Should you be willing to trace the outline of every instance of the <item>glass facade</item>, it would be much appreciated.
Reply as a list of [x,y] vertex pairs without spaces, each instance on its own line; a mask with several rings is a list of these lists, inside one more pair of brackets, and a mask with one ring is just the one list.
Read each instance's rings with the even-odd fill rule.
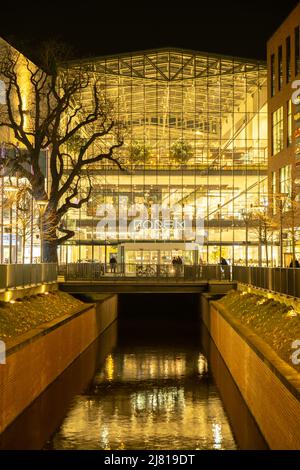
[[293,119],[292,104],[292,100],[288,100],[287,105],[287,146],[291,146],[292,145],[293,137]]
[[[91,201],[79,211],[70,211],[64,224],[76,232],[76,236],[60,249],[60,262],[74,262],[81,260],[108,262],[113,253],[119,261],[128,264],[139,262],[164,264],[169,262],[175,254],[183,257],[185,263],[191,264],[200,259],[213,264],[223,256],[231,262],[245,259],[245,225],[243,214],[252,203],[258,203],[266,192],[267,140],[266,68],[264,64],[239,59],[205,55],[189,52],[162,50],[89,61],[73,65],[93,74],[102,83],[105,96],[116,103],[117,117],[127,128],[125,143],[115,154],[126,171],[122,172],[110,162],[97,164],[93,169],[93,192]],[[158,205],[171,212],[171,223],[168,227],[160,225],[154,228],[149,223],[128,236],[128,226],[141,210],[150,213]],[[107,224],[108,228],[99,231],[99,223],[105,214],[98,209],[104,206],[115,213],[117,221]],[[189,232],[176,229],[174,207],[192,227]],[[196,213],[200,213],[203,221],[201,242],[197,239]],[[251,259],[257,259],[257,242],[249,239]],[[80,98],[87,103],[91,98],[92,89],[87,89]],[[187,244],[196,240],[197,250]]]
[[275,54],[272,54],[271,57],[270,67],[271,71],[271,96],[272,98],[275,94]]
[[[14,173],[11,173],[8,167],[0,172],[0,264],[23,263],[36,263],[41,261],[41,244],[39,218],[40,216],[40,209],[38,204],[33,198],[28,188],[28,181]],[[11,144],[0,143],[0,160],[3,158],[7,159],[11,158],[22,157],[24,151],[18,147]],[[47,179],[47,164],[48,158],[47,151],[40,152],[40,166],[45,178],[45,183]],[[25,168],[30,169],[29,165]]]
[[277,192],[276,183],[276,173],[274,170],[271,174],[271,199],[272,197],[271,208],[272,214],[275,214],[276,212],[276,196]]
[[[38,222],[39,216],[39,208],[27,190],[27,184],[26,180],[18,177],[1,175],[0,180],[0,264],[29,263],[33,263],[40,262],[40,254],[41,250],[40,241],[40,235]],[[0,146],[0,158],[5,152],[12,151]]]
[[286,201],[283,207],[283,210],[289,210],[290,208],[290,201],[292,197],[292,165],[285,165],[284,167],[280,168],[279,175],[280,189],[280,193],[285,195],[286,199]]
[[279,46],[278,51],[278,90],[280,91],[282,87],[283,81],[283,61],[282,50],[282,46]]
[[276,111],[272,113],[272,154],[274,155],[278,153],[283,149],[284,143],[284,132],[283,111],[283,106],[280,106]]
[[300,72],[300,26],[297,26],[295,29],[294,38],[295,36],[295,75],[299,74]]
[[[110,162],[102,162],[93,167],[93,193],[90,202],[79,210],[69,212],[64,224],[76,232],[76,236],[60,249],[59,257],[61,262],[73,262],[83,260],[108,262],[113,253],[120,262],[128,264],[139,262],[164,264],[169,262],[175,254],[183,257],[185,264],[192,264],[200,260],[216,264],[222,255],[230,262],[243,262],[246,254],[245,239],[249,240],[248,254],[254,263],[258,255],[257,240],[246,237],[244,214],[250,204],[259,204],[267,191],[267,74],[265,65],[257,62],[179,50],[158,50],[78,62],[70,66],[72,74],[78,69],[84,70],[101,83],[104,95],[114,102],[117,118],[126,128],[125,143],[115,154],[126,171],[121,171]],[[171,224],[154,226],[147,222],[157,205],[170,213]],[[128,234],[128,225],[146,218],[147,223]],[[79,99],[86,104],[91,100],[92,87],[83,91]],[[179,230],[175,223],[178,213],[191,230]],[[198,236],[197,213],[203,220],[201,242]],[[107,221],[105,228],[98,229],[104,216]],[[101,208],[106,206],[106,214]],[[116,221],[112,221],[115,213]]]
[[290,83],[289,82],[291,78],[291,39],[289,35],[286,39],[286,83]]

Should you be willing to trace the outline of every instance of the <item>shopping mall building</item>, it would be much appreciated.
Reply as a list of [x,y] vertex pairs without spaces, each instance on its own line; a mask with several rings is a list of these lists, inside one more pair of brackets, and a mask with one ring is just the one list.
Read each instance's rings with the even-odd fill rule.
[[[105,163],[93,168],[93,193],[90,202],[79,211],[69,212],[66,225],[76,231],[76,236],[59,250],[61,263],[82,260],[108,260],[114,252],[120,263],[131,264],[140,263],[169,264],[174,255],[182,256],[186,264],[202,261],[216,264],[222,256],[231,262],[240,262],[247,257],[254,262],[258,260],[258,241],[255,231],[246,231],[245,214],[250,205],[264,204],[267,190],[267,67],[261,62],[177,49],[159,49],[71,63],[70,68],[92,70],[103,84],[107,98],[118,101],[118,121],[124,123],[127,130],[124,144],[116,155],[126,171]],[[110,223],[103,229],[101,221],[105,211],[100,209],[105,203],[116,219],[116,224]],[[92,100],[90,88],[81,95],[81,100]],[[154,225],[151,215],[161,209],[157,218],[161,222]],[[133,219],[144,222],[132,230]],[[169,212],[167,223],[163,214]]]
[[[300,50],[299,42],[300,6],[299,5],[268,43],[268,63],[182,49],[158,49],[71,62],[66,65],[71,74],[79,70],[93,75],[101,84],[104,95],[115,104],[116,118],[126,129],[124,145],[114,153],[123,167],[123,172],[111,162],[98,163],[91,169],[93,189],[90,201],[78,210],[69,210],[64,226],[75,231],[75,236],[59,249],[59,262],[96,261],[108,262],[115,255],[120,264],[169,264],[174,256],[181,256],[185,264],[204,263],[218,263],[222,257],[232,264],[264,264],[266,258],[276,265],[280,260],[278,233],[266,241],[267,249],[262,249],[259,227],[247,216],[252,210],[265,212],[272,199],[272,193],[292,194],[294,179],[296,182],[297,108],[291,101],[292,83],[299,77]],[[20,260],[21,235],[18,231],[17,213],[7,213],[2,207],[1,244],[1,263],[8,259]],[[25,262],[39,261],[39,242],[31,235],[25,243]],[[78,102],[87,105],[92,99],[92,86],[82,91]],[[9,234],[4,231],[8,216],[15,233]],[[284,254],[290,255],[292,249],[285,238]]]

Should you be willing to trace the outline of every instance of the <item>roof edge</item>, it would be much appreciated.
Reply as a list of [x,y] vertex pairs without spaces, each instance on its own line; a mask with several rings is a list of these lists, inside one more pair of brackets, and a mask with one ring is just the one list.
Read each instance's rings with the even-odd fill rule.
[[162,48],[157,48],[141,50],[118,53],[93,56],[82,58],[69,60],[64,64],[71,64],[86,63],[97,60],[113,59],[116,58],[129,57],[133,55],[137,55],[159,53],[163,52],[176,53],[185,53],[191,55],[197,55],[201,56],[222,59],[220,58],[235,60],[246,63],[267,66],[267,60],[252,59],[236,56],[199,51],[191,49],[180,48],[176,47],[160,47]]
[[267,48],[270,42],[277,34],[284,25],[288,20],[294,13],[296,9],[300,8],[300,3],[298,3],[287,15],[285,18],[272,34],[267,40]]

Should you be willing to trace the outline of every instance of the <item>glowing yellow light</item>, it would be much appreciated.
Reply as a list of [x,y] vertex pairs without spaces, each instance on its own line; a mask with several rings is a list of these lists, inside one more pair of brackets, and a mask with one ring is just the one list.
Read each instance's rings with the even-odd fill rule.
[[113,380],[114,374],[114,361],[112,356],[111,354],[107,357],[105,365],[105,369],[107,378],[109,381]]
[[201,354],[200,353],[198,360],[198,371],[200,375],[202,375],[207,372],[208,367],[207,365],[207,361],[205,357]]
[[222,428],[220,424],[213,424],[212,431],[213,429],[214,444],[214,448],[216,449],[220,449],[221,447],[222,442],[223,438],[222,433]]
[[12,298],[12,292],[10,291],[6,291],[4,294],[4,300],[5,302],[9,302]]
[[10,185],[9,186],[5,186],[4,189],[5,192],[11,194],[17,193],[18,192],[18,188],[16,186]]
[[287,312],[286,317],[290,318],[292,317],[296,317],[298,315],[296,311],[293,309],[291,309],[291,310]]

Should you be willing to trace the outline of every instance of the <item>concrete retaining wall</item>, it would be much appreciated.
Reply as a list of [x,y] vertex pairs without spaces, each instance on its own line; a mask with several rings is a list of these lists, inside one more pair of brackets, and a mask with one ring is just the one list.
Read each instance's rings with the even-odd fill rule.
[[59,318],[51,322],[42,325],[19,337],[7,344],[7,359],[5,365],[0,365],[0,433],[61,374],[117,317],[117,295],[110,295],[96,305],[90,304],[85,306],[82,310]]
[[[209,331],[241,393],[267,442],[271,449],[300,449],[300,374],[277,355],[273,349],[247,327],[241,324],[217,301],[212,301],[209,309],[203,309],[203,320]],[[203,307],[206,300],[203,299]]]

